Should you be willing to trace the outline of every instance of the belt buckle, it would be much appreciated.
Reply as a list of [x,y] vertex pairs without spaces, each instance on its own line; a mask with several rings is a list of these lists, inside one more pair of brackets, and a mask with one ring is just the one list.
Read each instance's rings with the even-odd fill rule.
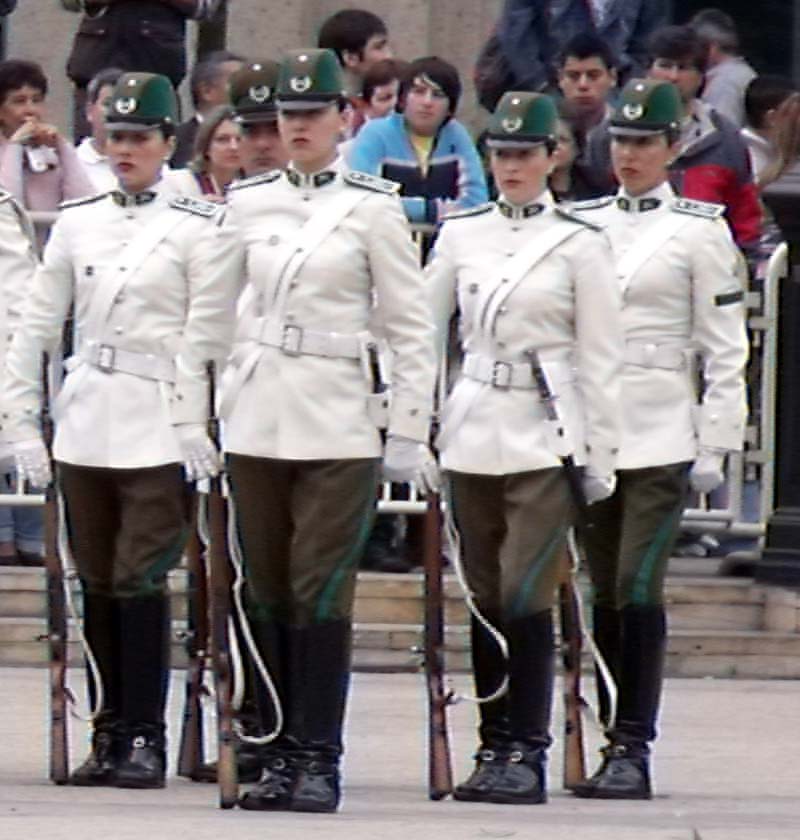
[[507,362],[495,361],[493,364],[491,376],[491,383],[492,387],[504,390],[510,389],[512,382],[512,364]]
[[98,347],[97,358],[97,362],[96,366],[102,371],[106,373],[110,373],[114,371],[115,355],[116,351],[114,347],[109,345],[101,345]]
[[297,356],[301,355],[301,349],[303,338],[303,329],[295,325],[287,324],[283,326],[280,349],[285,354],[291,356]]

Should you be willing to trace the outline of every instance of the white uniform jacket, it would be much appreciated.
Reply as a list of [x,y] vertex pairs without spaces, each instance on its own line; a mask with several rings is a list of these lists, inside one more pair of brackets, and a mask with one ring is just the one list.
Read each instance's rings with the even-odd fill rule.
[[22,440],[37,435],[41,352],[56,350],[70,306],[74,304],[76,353],[66,362],[67,375],[52,408],[56,426],[54,454],[59,461],[86,466],[124,468],[149,467],[182,460],[173,424],[206,421],[208,414],[207,361],[223,362],[231,348],[238,257],[236,239],[220,225],[220,206],[188,198],[178,198],[165,189],[156,187],[153,201],[123,207],[109,194],[66,204],[54,226],[25,311],[8,355],[5,418],[11,440]]
[[390,352],[392,391],[388,414],[388,432],[421,441],[428,440],[435,372],[433,327],[426,299],[419,259],[392,182],[347,170],[339,159],[326,172],[311,176],[274,172],[242,181],[229,192],[229,222],[237,227],[247,257],[241,272],[248,285],[242,297],[250,309],[239,316],[234,364],[236,372],[226,383],[222,409],[226,452],[293,460],[379,457],[381,450],[380,436],[369,406],[373,382],[365,354],[372,326],[377,324]]
[[[20,325],[22,308],[30,292],[31,283],[38,263],[35,236],[33,228],[24,211],[10,193],[0,190],[0,330],[0,387],[2,383],[8,346]],[[0,459],[7,454],[3,434],[0,430]]]
[[[444,468],[469,473],[500,475],[559,466],[559,455],[573,453],[576,461],[606,476],[615,469],[620,424],[618,395],[621,358],[620,301],[611,266],[611,255],[607,239],[592,227],[566,215],[547,192],[525,208],[512,208],[503,201],[451,216],[445,221],[427,271],[440,342],[444,342],[449,318],[457,308],[460,314],[460,336],[465,355],[462,371],[446,403],[440,436],[441,458]],[[562,438],[547,420],[525,353],[536,350],[556,400],[555,407],[568,437]]]
[[[622,190],[617,197],[576,204],[573,211],[605,228],[612,244],[623,305],[622,317],[626,344],[622,395],[623,429],[619,468],[633,469],[694,460],[699,445],[729,450],[741,450],[746,412],[744,372],[748,349],[745,324],[742,281],[739,276],[740,257],[722,217],[722,206],[676,198],[670,186],[665,183],[644,195],[631,199]],[[699,403],[696,393],[697,372],[692,364],[695,352],[699,355],[703,388]]]

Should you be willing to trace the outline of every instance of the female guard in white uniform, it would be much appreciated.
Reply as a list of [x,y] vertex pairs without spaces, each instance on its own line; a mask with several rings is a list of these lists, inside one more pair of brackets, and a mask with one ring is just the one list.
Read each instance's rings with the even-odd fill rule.
[[[548,745],[554,662],[552,608],[567,536],[575,512],[560,458],[570,453],[585,468],[583,482],[590,502],[612,492],[619,430],[618,377],[621,359],[619,295],[611,270],[610,248],[603,234],[557,207],[545,184],[554,151],[557,114],[552,99],[537,93],[505,93],[492,118],[488,136],[492,171],[501,193],[498,202],[448,217],[427,271],[440,340],[444,341],[450,316],[457,308],[464,358],[462,371],[445,406],[439,443],[441,462],[448,478],[454,520],[460,536],[467,580],[482,614],[508,638],[508,696],[482,705],[476,771],[454,791],[457,799],[518,804],[546,801],[544,761]],[[472,620],[472,657],[477,692],[487,697],[501,685],[506,665],[484,626]],[[533,376],[536,357],[552,389],[564,436],[549,422]]]
[[[42,351],[56,352],[70,307],[74,307],[76,345],[62,389],[53,403],[57,480],[64,499],[69,542],[83,588],[84,630],[102,678],[102,704],[94,720],[92,753],[70,779],[73,784],[144,788],[163,787],[165,775],[164,705],[168,681],[169,615],[165,573],[179,562],[189,525],[190,487],[183,478],[203,478],[216,469],[217,455],[206,434],[208,407],[207,362],[226,359],[232,338],[236,240],[218,226],[218,205],[174,197],[160,179],[163,162],[172,154],[177,105],[169,80],[150,73],[123,74],[115,87],[108,112],[109,152],[120,185],[114,191],[65,205],[51,235],[19,329],[9,350],[3,424],[13,445],[20,477],[39,487],[49,482],[50,465],[39,427]],[[90,694],[96,703],[100,688],[90,674]]]

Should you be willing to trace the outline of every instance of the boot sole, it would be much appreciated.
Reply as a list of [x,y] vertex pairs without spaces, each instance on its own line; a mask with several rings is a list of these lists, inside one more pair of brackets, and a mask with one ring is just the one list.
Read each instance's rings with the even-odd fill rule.
[[526,805],[547,804],[547,795],[543,794],[533,797],[518,797],[494,793],[490,793],[485,801],[495,804]]
[[293,801],[289,806],[289,810],[294,812],[317,813],[335,813],[338,809],[338,803],[333,806],[324,806],[313,803],[304,804],[302,803],[297,803]]
[[131,780],[122,780],[116,779],[113,785],[114,787],[124,789],[162,789],[166,787],[166,781],[162,780],[150,782]]
[[618,800],[625,800],[638,801],[649,800],[653,799],[651,791],[639,794],[634,794],[620,791],[620,792],[588,790],[573,789],[572,794],[578,798],[591,799]]
[[485,792],[464,792],[454,791],[452,795],[455,801],[464,802],[490,802],[490,790]]
[[251,798],[247,799],[243,797],[238,800],[238,807],[244,810],[259,811],[285,811],[292,810],[290,801],[280,802],[264,802]]

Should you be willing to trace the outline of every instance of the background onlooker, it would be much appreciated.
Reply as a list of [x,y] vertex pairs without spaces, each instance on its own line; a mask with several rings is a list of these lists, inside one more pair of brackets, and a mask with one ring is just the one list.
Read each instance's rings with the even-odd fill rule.
[[556,200],[560,202],[585,200],[601,196],[606,192],[597,184],[592,172],[587,171],[580,158],[580,148],[572,116],[572,110],[564,100],[558,103],[559,117],[557,124],[556,146],[552,156],[554,167],[548,179],[548,185]]
[[408,63],[392,59],[383,59],[372,66],[364,76],[361,96],[364,106],[364,115],[365,121],[386,116],[394,111],[398,101],[401,78],[408,67]]
[[208,55],[196,64],[192,71],[190,81],[190,89],[194,112],[190,118],[179,125],[176,132],[176,148],[170,162],[173,167],[178,168],[185,166],[193,156],[196,134],[205,117],[213,110],[228,103],[228,82],[232,74],[243,67],[244,59],[230,51],[217,51]]
[[399,111],[365,125],[356,137],[348,155],[348,163],[354,169],[381,176],[398,182],[407,217],[413,222],[437,222],[444,213],[477,205],[487,200],[486,182],[475,145],[467,130],[454,117],[461,93],[461,84],[456,68],[439,57],[431,56],[411,62],[401,85]]
[[82,140],[76,149],[77,155],[97,192],[107,191],[116,187],[117,179],[111,168],[106,152],[107,131],[105,125],[105,110],[116,82],[123,72],[120,68],[110,68],[100,72],[92,79],[87,87],[86,106],[86,117],[92,132]]
[[746,124],[741,133],[749,150],[754,179],[761,188],[779,177],[787,165],[792,162],[797,152],[796,136],[798,124],[797,113],[800,103],[797,86],[790,78],[774,75],[763,75],[755,78],[749,83],[745,92],[744,105]]
[[227,188],[234,180],[243,176],[240,148],[242,132],[241,126],[234,119],[234,111],[230,106],[222,105],[206,114],[196,136],[192,159],[186,169],[173,170],[169,174],[169,184],[182,194],[203,196],[214,199],[223,199]]
[[689,24],[708,44],[708,68],[705,75],[705,83],[701,98],[718,112],[740,127],[744,124],[744,97],[747,86],[756,75],[755,71],[739,53],[739,37],[735,22],[731,16],[716,8],[706,8],[691,17]]
[[392,58],[393,54],[386,25],[380,17],[368,11],[359,9],[344,9],[334,14],[324,21],[319,31],[317,42],[319,48],[331,49],[335,52],[344,71],[346,89],[349,96],[361,96],[364,75],[373,65],[382,60]]
[[603,195],[614,190],[614,183],[610,173],[591,167],[586,160],[586,150],[594,133],[604,131],[611,111],[610,101],[617,84],[616,58],[608,44],[599,36],[590,31],[575,36],[565,44],[558,62],[558,84],[563,97],[562,120],[568,119],[574,136],[577,158],[575,166],[570,170],[575,177],[572,190],[574,199],[586,199]]
[[667,4],[664,0],[550,0],[506,0],[493,33],[478,60],[476,79],[481,75],[481,61],[493,62],[497,66],[491,71],[499,76],[506,72],[504,83],[490,96],[479,96],[482,105],[492,111],[503,90],[541,90],[556,83],[556,63],[564,44],[580,33],[593,33],[603,38],[617,58],[621,82],[643,71],[647,54],[647,41],[651,33],[667,21]]
[[145,71],[166,75],[176,88],[186,74],[186,19],[211,19],[221,0],[81,0],[62,0],[63,7],[70,11],[84,11],[67,63],[67,75],[75,82],[74,119],[75,141],[81,138],[90,131],[84,117],[84,103],[87,85],[96,74],[107,67],[115,66],[127,71]]
[[0,61],[0,185],[9,191],[29,210],[54,211],[62,201],[93,194],[94,188],[72,146],[53,125],[45,122],[48,82],[39,65],[33,62],[18,60]]

